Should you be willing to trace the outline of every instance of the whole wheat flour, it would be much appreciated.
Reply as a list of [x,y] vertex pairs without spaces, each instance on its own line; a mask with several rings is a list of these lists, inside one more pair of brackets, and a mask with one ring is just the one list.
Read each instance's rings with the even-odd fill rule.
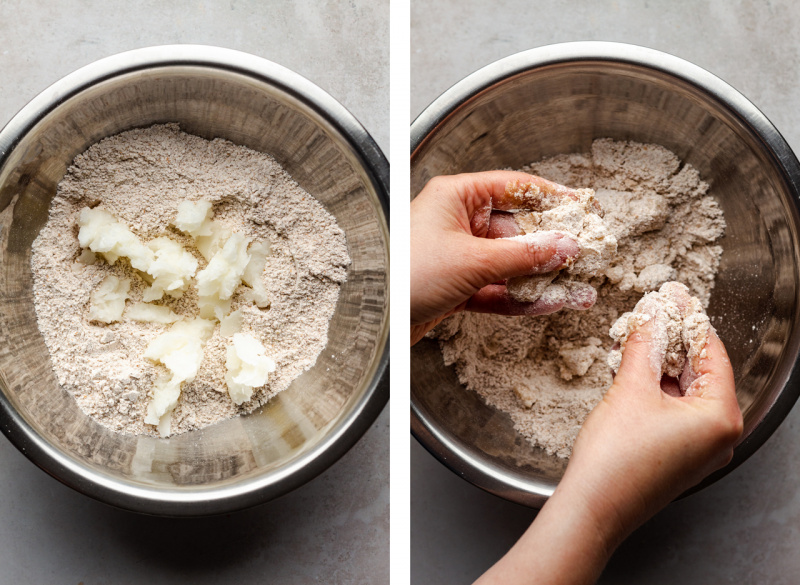
[[[83,207],[100,208],[110,213],[144,241],[166,235],[196,256],[200,270],[207,264],[187,235],[170,225],[175,219],[179,202],[211,201],[214,219],[247,238],[269,243],[270,251],[261,277],[270,301],[269,308],[256,306],[250,296],[238,290],[233,294],[231,311],[242,310],[241,332],[256,338],[276,364],[265,385],[255,389],[252,399],[239,406],[233,403],[226,387],[226,349],[231,343],[217,325],[205,346],[203,362],[193,381],[184,385],[171,422],[171,434],[200,428],[256,408],[287,387],[294,378],[313,365],[327,342],[327,329],[350,261],[343,232],[322,205],[296,184],[272,157],[219,139],[210,141],[181,132],[176,123],[125,132],[97,143],[76,158],[58,187],[48,220],[33,245],[32,263],[36,314],[59,383],[74,396],[81,409],[104,426],[123,433],[156,435],[156,427],[143,423],[155,380],[164,368],[142,357],[146,346],[169,326],[129,319],[109,324],[89,320],[90,296],[109,275],[130,280],[128,306],[139,303],[148,285],[124,258],[111,265],[99,259],[90,264],[77,239],[79,213]],[[188,320],[198,315],[197,287],[190,287],[180,299],[165,295],[158,303]]]
[[725,230],[723,213],[694,168],[682,164],[674,154],[660,146],[600,139],[594,142],[590,153],[562,155],[534,163],[522,170],[565,185],[592,188],[604,211],[603,221],[617,241],[617,252],[605,272],[587,280],[599,292],[595,306],[585,311],[563,310],[547,316],[508,317],[474,313],[460,313],[443,322],[433,333],[439,339],[446,365],[454,364],[461,383],[480,394],[488,404],[511,415],[516,430],[533,444],[561,457],[568,457],[583,421],[613,381],[607,362],[612,342],[608,335],[611,325],[624,313],[632,310],[644,292],[656,290],[667,281],[683,282],[706,308],[723,249],[716,243]]

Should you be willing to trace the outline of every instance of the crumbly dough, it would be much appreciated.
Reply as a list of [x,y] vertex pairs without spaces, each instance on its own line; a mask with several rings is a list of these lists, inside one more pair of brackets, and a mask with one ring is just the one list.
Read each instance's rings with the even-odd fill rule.
[[439,339],[445,364],[454,364],[461,384],[478,393],[490,405],[509,414],[517,431],[534,445],[561,457],[568,457],[583,421],[611,384],[611,371],[607,364],[608,351],[613,343],[607,332],[622,314],[632,310],[644,292],[656,291],[665,281],[676,280],[685,284],[703,307],[707,306],[723,249],[716,243],[726,228],[722,212],[695,168],[682,164],[675,154],[660,146],[603,139],[594,141],[591,152],[556,156],[520,169],[564,185],[592,188],[604,212],[603,222],[617,241],[617,251],[603,273],[588,277],[586,282],[597,289],[597,304],[585,311],[562,310],[550,315],[534,317],[512,317],[462,312],[444,321],[432,334]]
[[[534,302],[543,297],[560,298],[567,295],[571,288],[585,288],[590,278],[604,272],[609,266],[617,251],[617,238],[610,233],[602,219],[602,211],[593,189],[577,189],[573,197],[550,197],[533,202],[537,211],[520,211],[514,214],[515,221],[525,234],[511,238],[524,241],[527,234],[545,231],[556,231],[567,235],[576,240],[580,248],[580,256],[562,270],[558,270],[542,275],[516,277],[508,280],[507,289],[510,295],[519,301]],[[535,193],[526,197],[527,201],[536,200],[537,189]]]
[[704,357],[710,322],[699,300],[689,295],[688,288],[677,282],[666,282],[658,291],[645,294],[632,311],[624,313],[610,329],[609,334],[620,347],[609,352],[608,364],[615,373],[619,370],[623,354],[629,337],[646,323],[651,322],[651,352],[650,359],[652,368],[659,377],[665,375],[677,378],[681,376],[687,363],[692,367],[696,365],[696,360]]

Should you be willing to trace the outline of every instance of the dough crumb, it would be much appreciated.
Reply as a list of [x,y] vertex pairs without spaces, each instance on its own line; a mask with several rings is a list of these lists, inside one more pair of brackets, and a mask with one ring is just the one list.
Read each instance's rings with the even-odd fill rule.
[[[617,239],[607,228],[602,218],[603,212],[592,188],[576,189],[574,197],[549,195],[545,200],[538,190],[519,198],[536,211],[519,211],[514,214],[516,223],[525,234],[510,239],[525,241],[526,235],[544,231],[553,231],[565,234],[578,242],[580,253],[577,259],[561,269],[543,275],[516,277],[507,280],[507,290],[512,297],[522,302],[534,302],[542,298],[559,298],[569,292],[571,282],[587,283],[589,279],[602,274],[607,270],[617,252]],[[583,308],[569,305],[568,308]]]

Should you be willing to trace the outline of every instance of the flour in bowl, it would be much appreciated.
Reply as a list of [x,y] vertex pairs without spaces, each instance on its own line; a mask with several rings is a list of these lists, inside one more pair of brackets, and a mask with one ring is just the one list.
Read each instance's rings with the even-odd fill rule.
[[[111,430],[133,434],[173,434],[199,428],[253,410],[268,401],[314,363],[327,342],[327,331],[350,260],[343,232],[323,206],[305,191],[270,156],[218,139],[210,141],[181,132],[176,124],[127,131],[97,143],[76,158],[59,185],[47,221],[33,245],[32,264],[36,317],[60,385],[73,395],[83,411]],[[154,387],[160,387],[174,403],[158,411],[161,424],[153,424]],[[182,204],[185,217],[177,218]]]
[[612,343],[608,329],[623,313],[631,311],[645,292],[653,291],[669,280],[684,283],[706,308],[723,249],[717,243],[726,228],[722,211],[695,169],[681,163],[675,154],[660,146],[600,139],[594,142],[590,153],[562,155],[534,163],[522,170],[565,185],[592,189],[604,212],[604,224],[617,241],[617,253],[603,273],[587,280],[598,292],[596,305],[587,311],[563,310],[543,317],[512,317],[462,312],[444,321],[432,334],[439,339],[446,365],[454,364],[461,383],[478,393],[490,405],[510,414],[516,430],[533,444],[561,457],[568,457],[582,423],[613,381],[607,360]]

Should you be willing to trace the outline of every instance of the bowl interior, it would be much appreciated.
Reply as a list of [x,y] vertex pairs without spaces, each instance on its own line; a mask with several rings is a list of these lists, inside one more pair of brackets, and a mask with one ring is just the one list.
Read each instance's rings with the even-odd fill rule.
[[[798,214],[790,178],[761,134],[724,102],[696,85],[664,71],[624,62],[586,60],[557,63],[534,68],[490,85],[448,113],[421,141],[412,155],[412,197],[435,175],[519,167],[555,154],[589,151],[593,139],[608,138],[659,144],[675,152],[680,159],[698,169],[722,207],[727,223],[720,268],[708,311],[730,355],[736,378],[738,399],[745,418],[745,444],[784,389],[798,354],[797,314],[798,284]],[[509,417],[486,406],[476,394],[462,389],[452,368],[445,368],[436,342],[425,340],[412,349],[412,400],[421,424],[418,433],[426,444],[447,442],[479,485],[521,503],[540,506],[562,477],[566,462],[531,446],[515,434]]]
[[[340,131],[306,101],[289,90],[250,75],[208,66],[165,66],[123,73],[86,88],[53,107],[18,141],[0,171],[0,390],[24,420],[66,464],[89,470],[100,481],[165,493],[200,491],[207,495],[212,491],[256,481],[265,486],[290,472],[290,467],[334,433],[341,433],[345,420],[355,414],[379,367],[387,336],[388,233],[375,178]],[[329,343],[314,365],[287,389],[255,413],[167,439],[113,433],[84,415],[69,395],[59,387],[51,368],[48,352],[37,327],[32,298],[31,245],[44,223],[57,185],[73,158],[98,140],[129,129],[176,121],[184,131],[210,139],[218,137],[273,155],[296,180],[331,212],[345,233],[352,262],[329,328]]]

